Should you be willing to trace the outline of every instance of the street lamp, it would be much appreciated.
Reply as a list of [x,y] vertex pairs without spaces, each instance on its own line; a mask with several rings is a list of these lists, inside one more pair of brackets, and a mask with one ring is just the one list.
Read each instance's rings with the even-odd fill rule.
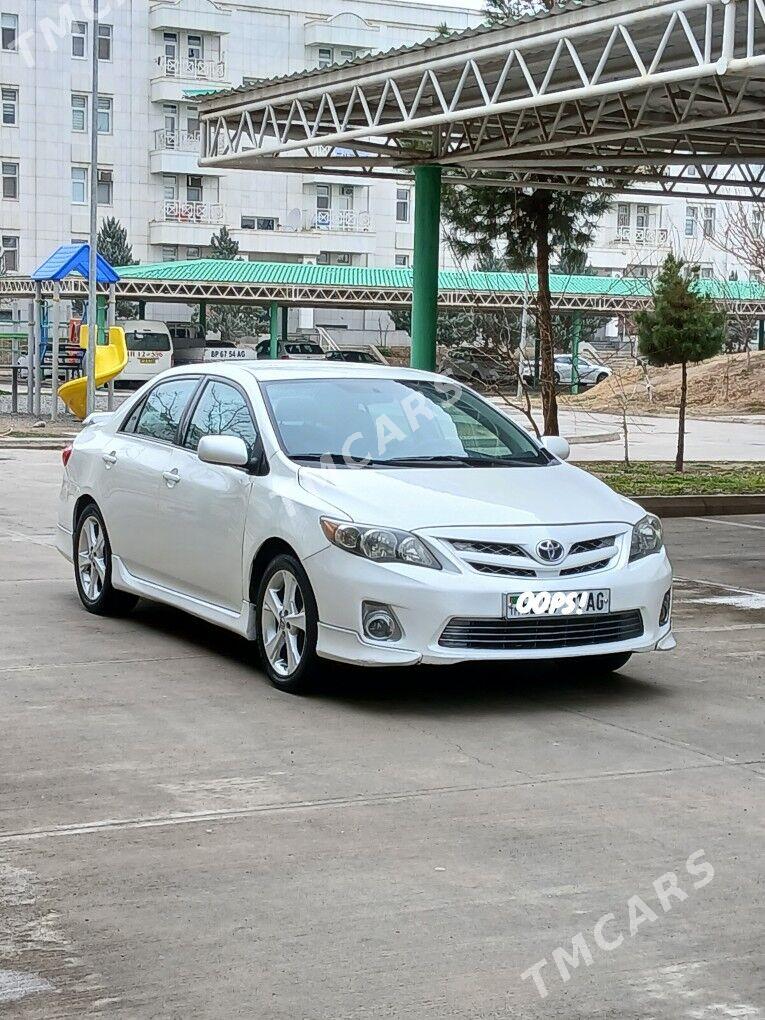
[[92,83],[90,129],[90,211],[88,283],[88,340],[86,352],[86,410],[88,415],[95,410],[96,389],[95,382],[95,366],[98,322],[97,305],[97,201],[98,163],[98,48],[99,0],[92,0]]

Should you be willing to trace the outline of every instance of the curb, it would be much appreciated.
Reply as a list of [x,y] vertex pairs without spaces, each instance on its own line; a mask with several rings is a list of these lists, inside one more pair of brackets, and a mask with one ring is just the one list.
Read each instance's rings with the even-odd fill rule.
[[651,496],[628,496],[647,511],[666,518],[765,514],[765,492],[754,494]]
[[73,440],[74,436],[62,436],[60,437],[46,437],[39,440],[27,438],[0,438],[0,450],[60,450]]
[[622,433],[618,431],[606,433],[599,433],[588,435],[566,437],[570,445],[582,445],[602,443],[616,441],[622,438]]

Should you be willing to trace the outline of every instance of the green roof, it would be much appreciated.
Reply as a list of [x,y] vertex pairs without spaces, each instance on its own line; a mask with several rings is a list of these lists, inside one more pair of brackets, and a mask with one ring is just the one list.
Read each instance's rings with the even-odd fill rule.
[[[128,266],[117,270],[122,279],[222,283],[238,283],[302,285],[359,288],[412,288],[412,270],[408,268],[383,268],[230,260],[200,259],[196,260]],[[461,271],[448,269],[439,271],[439,289],[448,291],[519,292],[536,291],[536,274]],[[648,280],[630,277],[613,277],[553,274],[549,280],[553,294],[570,294],[628,296],[651,296],[651,284]],[[752,283],[698,280],[699,290],[713,297],[731,300],[755,300],[765,298],[765,287]]]

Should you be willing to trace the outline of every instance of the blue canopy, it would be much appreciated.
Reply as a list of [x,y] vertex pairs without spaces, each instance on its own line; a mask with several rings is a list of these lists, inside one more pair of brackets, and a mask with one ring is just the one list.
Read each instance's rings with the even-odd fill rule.
[[[87,279],[90,248],[88,244],[72,244],[59,246],[32,274],[32,279],[39,281],[62,281],[74,272]],[[96,259],[96,275],[98,283],[112,284],[118,282],[120,278],[118,274],[104,258],[97,254]]]

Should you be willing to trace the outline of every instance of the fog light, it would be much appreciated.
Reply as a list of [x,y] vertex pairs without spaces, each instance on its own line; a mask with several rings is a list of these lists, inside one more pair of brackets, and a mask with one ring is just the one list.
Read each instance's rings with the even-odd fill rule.
[[661,606],[659,618],[659,625],[662,626],[666,625],[670,621],[671,601],[672,590],[669,589],[664,596]]
[[401,629],[393,610],[387,605],[369,602],[363,602],[362,610],[363,629],[365,636],[377,641],[396,641],[403,635]]

